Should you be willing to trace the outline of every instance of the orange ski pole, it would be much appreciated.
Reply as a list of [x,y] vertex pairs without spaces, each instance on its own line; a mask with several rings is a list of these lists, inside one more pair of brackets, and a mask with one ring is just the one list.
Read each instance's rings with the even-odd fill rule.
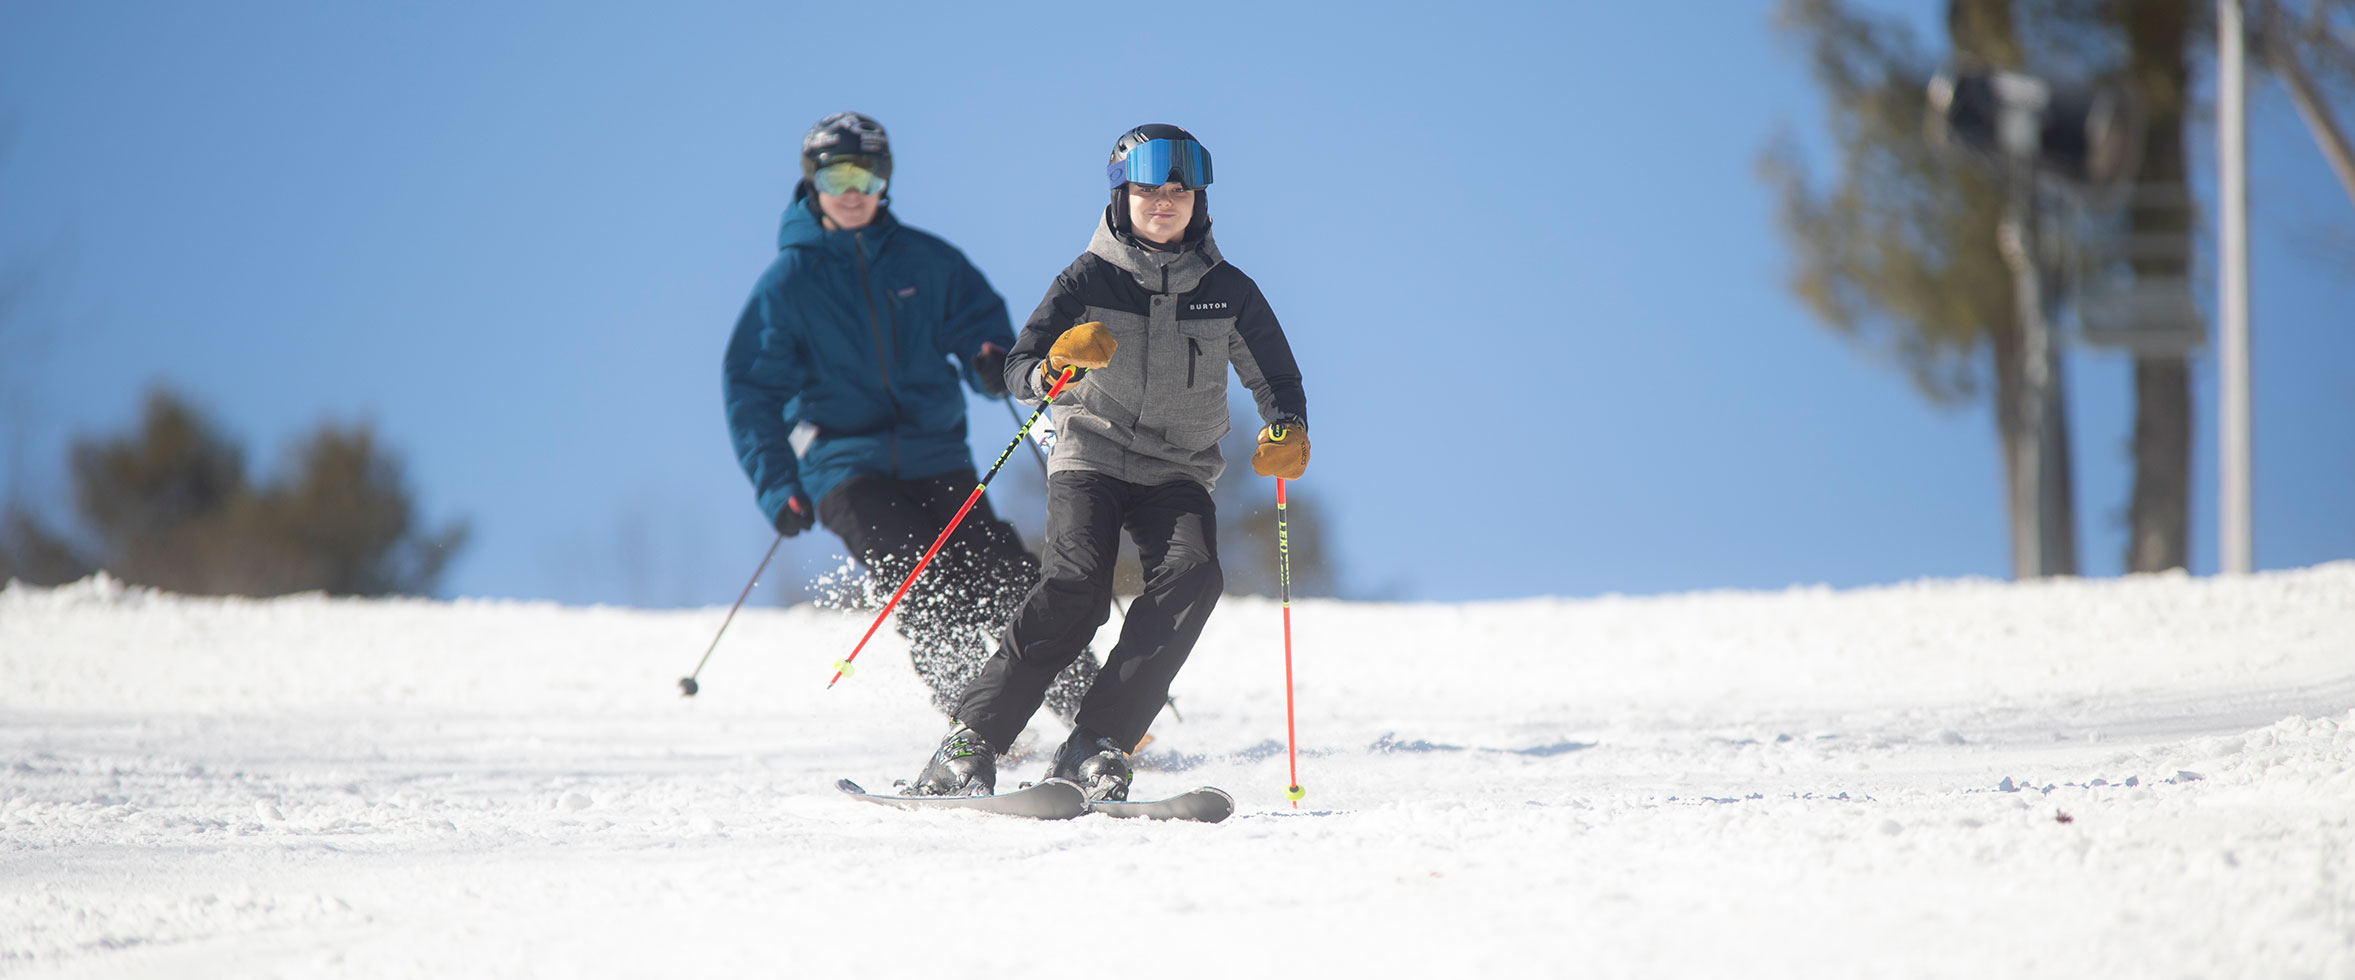
[[852,672],[853,662],[901,599],[940,550],[966,515],[976,503],[1005,462],[1022,442],[1030,428],[1054,399],[1077,375],[1077,368],[1066,367],[1039,406],[1024,423],[981,480],[884,607],[848,656],[834,663],[835,673],[827,685],[829,689]]
[[1287,747],[1291,781],[1285,795],[1295,810],[1306,792],[1298,780],[1292,660],[1291,611],[1289,595],[1289,571],[1286,481],[1279,477],[1276,481],[1276,493],[1279,553],[1279,589],[1282,606],[1287,724]]

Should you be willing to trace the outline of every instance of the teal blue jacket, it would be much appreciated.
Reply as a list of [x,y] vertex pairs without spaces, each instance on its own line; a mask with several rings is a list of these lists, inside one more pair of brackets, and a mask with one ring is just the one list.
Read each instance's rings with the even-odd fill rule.
[[[815,201],[798,195],[780,224],[778,254],[758,282],[737,323],[722,364],[724,404],[735,453],[771,523],[796,491],[813,505],[844,480],[865,473],[917,479],[972,468],[960,380],[977,392],[987,393],[973,360],[986,342],[1010,349],[1014,339],[1003,299],[961,252],[938,237],[898,223],[884,207],[870,225],[851,231],[826,231],[815,213]],[[797,454],[794,433],[806,424],[807,445]]]

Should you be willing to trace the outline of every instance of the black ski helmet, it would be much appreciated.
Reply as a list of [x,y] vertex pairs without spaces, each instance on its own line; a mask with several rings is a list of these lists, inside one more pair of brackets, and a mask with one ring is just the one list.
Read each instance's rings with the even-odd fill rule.
[[[1135,147],[1156,139],[1185,140],[1200,143],[1192,134],[1177,126],[1161,123],[1149,123],[1132,128],[1117,139],[1107,162],[1108,166],[1121,163]],[[1110,190],[1110,205],[1107,213],[1110,224],[1116,232],[1133,235],[1129,214],[1127,182],[1113,184]],[[1207,202],[1207,188],[1196,188],[1193,213],[1183,237],[1183,241],[1197,241],[1211,224]]]
[[808,130],[802,141],[801,170],[805,181],[813,178],[817,170],[831,163],[849,159],[885,180],[891,176],[891,159],[888,135],[880,123],[865,114],[844,111],[829,115]]

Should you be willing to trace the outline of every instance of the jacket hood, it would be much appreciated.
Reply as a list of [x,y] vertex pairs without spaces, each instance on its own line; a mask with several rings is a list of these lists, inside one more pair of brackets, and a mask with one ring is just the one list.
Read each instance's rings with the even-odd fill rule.
[[1208,229],[1198,238],[1184,242],[1178,250],[1165,252],[1146,248],[1112,229],[1107,210],[1086,249],[1134,276],[1141,287],[1150,292],[1184,293],[1193,291],[1204,276],[1224,261]]
[[797,193],[795,200],[783,213],[777,238],[777,247],[781,250],[798,246],[837,249],[855,248],[854,237],[864,232],[871,253],[897,226],[887,201],[878,207],[875,220],[861,229],[842,231],[827,231],[821,218],[814,197]]

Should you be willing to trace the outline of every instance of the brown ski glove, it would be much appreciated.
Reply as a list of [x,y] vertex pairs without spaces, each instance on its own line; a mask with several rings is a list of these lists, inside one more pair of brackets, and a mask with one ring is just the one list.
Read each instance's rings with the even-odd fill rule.
[[1291,419],[1280,419],[1262,430],[1252,457],[1253,470],[1260,475],[1292,480],[1300,478],[1309,460],[1309,443],[1304,423]]
[[1045,373],[1051,376],[1060,374],[1067,367],[1076,367],[1083,371],[1105,367],[1119,346],[1108,329],[1100,322],[1091,321],[1074,326],[1056,339],[1050,349]]

